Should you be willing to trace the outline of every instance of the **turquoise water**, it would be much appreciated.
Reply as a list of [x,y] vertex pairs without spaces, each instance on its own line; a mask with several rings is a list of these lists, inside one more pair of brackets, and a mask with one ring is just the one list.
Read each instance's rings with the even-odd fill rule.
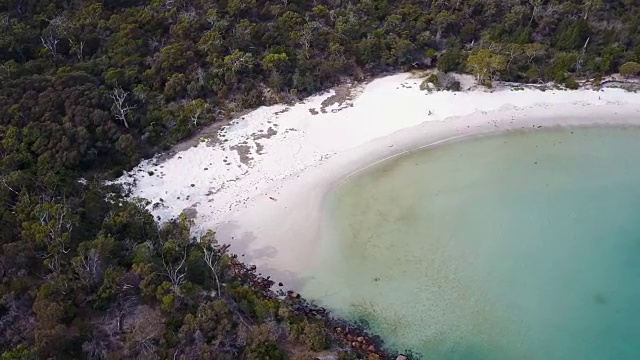
[[382,163],[352,177],[329,194],[326,205],[324,239],[317,267],[307,275],[310,279],[303,290],[305,295],[352,319],[363,320],[390,345],[400,350],[412,349],[427,359],[533,359],[537,360],[570,359],[640,359],[640,157],[640,129],[631,127],[540,130],[496,135],[452,143],[404,155]]

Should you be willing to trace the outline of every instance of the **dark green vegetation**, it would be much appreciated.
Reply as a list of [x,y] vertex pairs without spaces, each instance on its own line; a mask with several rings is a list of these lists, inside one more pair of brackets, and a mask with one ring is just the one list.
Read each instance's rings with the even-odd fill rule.
[[[190,135],[204,125],[224,119],[241,110],[311,94],[349,78],[359,79],[385,71],[435,66],[444,71],[472,71],[480,80],[501,79],[519,81],[553,80],[575,86],[575,78],[621,71],[626,77],[640,73],[640,8],[635,0],[520,1],[516,0],[290,1],[230,0],[226,1],[144,0],[88,1],[40,0],[0,0],[0,289],[0,345],[4,359],[43,358],[164,358],[279,359],[328,346],[324,321],[294,312],[289,303],[275,299],[264,290],[266,283],[237,270],[226,251],[211,240],[199,245],[189,239],[189,222],[185,217],[159,227],[141,203],[126,202],[101,184],[102,174],[112,175]],[[78,183],[80,175],[90,180]]]
[[[226,247],[216,244],[213,233],[205,234],[198,243],[189,237],[190,222],[183,216],[158,228],[150,214],[137,203],[106,204],[91,185],[81,196],[33,199],[21,194],[14,210],[22,223],[20,236],[26,240],[4,244],[2,298],[2,337],[3,359],[58,358],[78,358],[103,359],[107,358],[262,359],[285,359],[291,353],[295,359],[311,359],[309,352],[323,350],[330,344],[327,319],[297,310],[296,300],[280,300],[268,289],[273,283],[258,276],[226,252]],[[30,213],[24,212],[32,200],[38,202]]]

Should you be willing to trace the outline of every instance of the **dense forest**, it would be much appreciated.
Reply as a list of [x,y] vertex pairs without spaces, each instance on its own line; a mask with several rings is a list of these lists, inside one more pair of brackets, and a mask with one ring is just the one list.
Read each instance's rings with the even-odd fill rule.
[[[207,124],[223,121],[242,110],[303,97],[350,79],[361,80],[384,72],[433,67],[443,72],[470,72],[487,84],[496,79],[524,82],[554,81],[573,87],[577,78],[598,78],[616,71],[629,76],[640,73],[640,6],[636,0],[354,0],[219,0],[0,0],[0,303],[0,351],[4,360],[37,358],[312,359],[315,353],[339,343],[328,319],[300,304],[296,296],[277,296],[268,290],[272,283],[256,274],[256,269],[241,264],[211,232],[197,241],[190,236],[190,220],[184,216],[164,224],[156,224],[144,201],[125,201],[118,190],[104,185],[104,180],[189,136]],[[352,342],[355,352],[343,352],[340,356],[377,358],[375,346]]]

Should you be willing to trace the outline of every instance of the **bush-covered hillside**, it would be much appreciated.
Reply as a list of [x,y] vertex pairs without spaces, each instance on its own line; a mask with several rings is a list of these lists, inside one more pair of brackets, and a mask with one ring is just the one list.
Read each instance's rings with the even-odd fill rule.
[[640,7],[636,0],[402,0],[327,1],[199,0],[0,0],[0,257],[0,348],[4,359],[54,358],[150,358],[257,359],[306,358],[330,344],[326,319],[306,312],[264,290],[267,283],[245,270],[210,235],[200,244],[189,238],[189,220],[184,217],[163,225],[156,224],[142,203],[127,202],[101,184],[103,179],[196,132],[201,126],[225,119],[241,110],[311,94],[350,78],[360,79],[387,71],[435,67],[441,70],[471,72],[482,81],[497,79],[528,82],[553,80],[571,85],[580,77],[596,77],[619,71],[627,77],[640,74]]

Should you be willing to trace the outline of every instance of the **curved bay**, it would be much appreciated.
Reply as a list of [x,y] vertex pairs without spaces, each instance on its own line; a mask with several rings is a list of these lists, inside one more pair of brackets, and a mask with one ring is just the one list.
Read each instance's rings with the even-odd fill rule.
[[516,132],[465,140],[411,153],[381,163],[348,179],[327,196],[322,252],[303,292],[338,312],[366,322],[390,344],[400,350],[412,349],[431,359],[640,359],[640,254],[640,129],[633,127],[594,127]]

